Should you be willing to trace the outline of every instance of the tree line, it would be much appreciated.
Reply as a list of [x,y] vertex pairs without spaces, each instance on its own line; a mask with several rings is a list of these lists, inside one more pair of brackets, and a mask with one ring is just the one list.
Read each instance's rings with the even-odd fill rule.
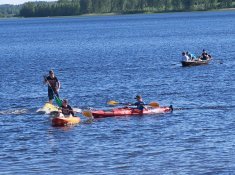
[[25,3],[21,6],[18,14],[16,15],[23,17],[35,17],[58,16],[69,16],[86,14],[99,13],[99,14],[106,13],[116,13],[120,14],[131,13],[156,13],[160,12],[183,11],[195,11],[216,9],[225,8],[230,8],[235,7],[235,0],[60,0],[53,2],[29,2]]
[[0,5],[0,17],[9,17],[18,16],[20,12],[20,10],[22,6],[23,5]]

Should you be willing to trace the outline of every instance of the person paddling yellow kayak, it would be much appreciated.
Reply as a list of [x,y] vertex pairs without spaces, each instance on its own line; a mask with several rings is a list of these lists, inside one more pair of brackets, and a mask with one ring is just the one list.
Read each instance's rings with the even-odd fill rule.
[[68,100],[64,99],[62,102],[62,105],[60,109],[59,107],[58,113],[56,117],[52,119],[52,125],[55,126],[60,126],[73,125],[79,123],[80,123],[81,120],[80,117],[74,115],[74,112],[72,108],[68,103]]
[[65,117],[73,116],[74,118],[75,115],[73,110],[71,106],[68,104],[68,100],[66,99],[65,98],[62,102],[62,105],[60,109],[59,107],[59,112],[61,112],[61,114]]

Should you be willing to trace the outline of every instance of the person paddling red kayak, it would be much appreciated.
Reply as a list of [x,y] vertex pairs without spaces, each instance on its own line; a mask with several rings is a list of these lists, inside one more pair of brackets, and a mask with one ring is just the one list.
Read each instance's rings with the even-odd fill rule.
[[[144,104],[142,97],[139,95],[138,95],[134,98],[138,101],[133,104],[133,105],[138,106],[136,108],[142,112],[143,112],[144,109],[148,109],[144,106],[145,102]],[[131,103],[130,105],[132,105]]]
[[[123,116],[140,115],[159,114],[168,113],[173,111],[173,109],[172,105],[165,107],[160,107],[158,103],[156,102],[152,102],[148,104],[145,104],[142,99],[141,96],[137,95],[135,99],[138,101],[133,104],[129,103],[122,103],[115,101],[109,101],[108,104],[111,105],[125,105],[126,107],[119,108],[115,108],[108,110],[91,110],[83,111],[82,114],[87,117],[92,118],[103,118],[108,117]],[[136,108],[130,107],[128,107],[132,105],[137,106]]]

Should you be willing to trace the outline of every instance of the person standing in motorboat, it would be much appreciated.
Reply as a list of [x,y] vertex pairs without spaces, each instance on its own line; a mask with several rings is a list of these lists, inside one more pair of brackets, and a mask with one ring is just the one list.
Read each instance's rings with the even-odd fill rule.
[[44,76],[44,81],[45,85],[47,82],[48,86],[48,93],[49,103],[52,104],[52,100],[54,99],[54,95],[56,95],[59,99],[59,95],[60,83],[55,75],[53,70],[50,70],[49,72],[49,76]]

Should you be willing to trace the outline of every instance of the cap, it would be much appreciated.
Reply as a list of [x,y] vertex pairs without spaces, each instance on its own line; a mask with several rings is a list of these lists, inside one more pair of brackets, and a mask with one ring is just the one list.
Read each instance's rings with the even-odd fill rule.
[[142,96],[138,95],[134,98],[136,99],[140,99],[141,97]]

